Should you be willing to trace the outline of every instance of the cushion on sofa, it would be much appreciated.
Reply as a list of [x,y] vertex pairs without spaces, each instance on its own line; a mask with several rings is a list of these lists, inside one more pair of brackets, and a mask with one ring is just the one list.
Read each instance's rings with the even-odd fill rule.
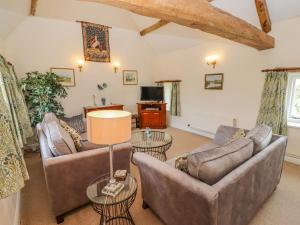
[[51,122],[43,125],[46,126],[47,132],[45,133],[47,137],[48,144],[53,155],[55,156],[59,156],[73,153],[77,152],[73,141],[71,137],[57,122],[53,121]]
[[231,139],[239,129],[238,128],[222,125],[220,125],[217,130],[214,138],[213,143],[214,143],[221,146],[226,145]]
[[210,185],[212,185],[216,183],[227,174],[247,160],[252,157],[253,151],[253,141],[245,138],[241,138],[231,143],[230,144],[206,151],[201,152],[189,155],[187,158],[188,168],[188,173],[192,176]]
[[180,158],[185,158],[190,154],[196,153],[209,150],[214,149],[218,147],[220,147],[220,146],[213,143],[208,143],[210,144],[206,144],[202,145],[199,147],[195,149],[190,152],[184,153],[176,157],[170,159],[166,161],[167,164],[171,166],[176,168],[176,160]]
[[53,121],[57,122],[58,124],[59,122],[59,121],[55,114],[51,112],[49,113],[47,113],[45,114],[42,122],[43,124],[52,122]]
[[81,137],[79,133],[75,129],[71,127],[65,122],[61,120],[59,121],[61,126],[71,137],[73,141],[77,151],[82,147],[81,141]]
[[259,152],[267,146],[270,142],[272,138],[272,128],[266,125],[262,124],[249,131],[246,136],[246,138],[253,140],[254,144],[254,150],[253,154],[255,154]]
[[81,114],[79,115],[78,115],[71,117],[62,117],[61,120],[65,121],[70,127],[74,128],[77,132],[82,133],[86,132],[86,128],[85,124],[83,120],[83,115]]
[[237,133],[234,133],[230,139],[227,144],[228,144],[241,138],[244,138],[246,136],[245,131],[244,129],[239,129],[235,132]]
[[219,147],[221,146],[213,143],[208,143],[210,144],[206,144],[202,145],[199,147],[191,151],[189,154],[201,152],[206,151],[217,148],[218,147]]

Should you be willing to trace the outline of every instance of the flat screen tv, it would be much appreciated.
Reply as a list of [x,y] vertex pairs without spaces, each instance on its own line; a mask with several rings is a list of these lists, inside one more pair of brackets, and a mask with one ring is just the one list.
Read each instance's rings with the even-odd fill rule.
[[147,86],[149,87],[143,86],[141,88],[141,101],[164,101],[164,87],[154,87]]

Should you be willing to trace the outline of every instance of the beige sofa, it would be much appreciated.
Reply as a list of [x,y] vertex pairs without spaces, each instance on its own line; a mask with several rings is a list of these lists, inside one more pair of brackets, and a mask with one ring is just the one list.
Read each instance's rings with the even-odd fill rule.
[[[247,225],[268,198],[273,192],[280,181],[287,141],[287,137],[273,135],[269,145],[223,177],[215,184],[209,185],[191,176],[186,173],[174,168],[174,159],[165,163],[143,153],[134,153],[134,159],[137,163],[140,172],[142,187],[142,197],[144,201],[143,208],[148,206],[168,225]],[[218,130],[212,145],[222,145],[228,142],[230,138],[237,130],[236,128],[221,126]],[[210,146],[199,147],[195,152],[202,151],[210,147]]]
[[[36,128],[39,141],[44,170],[48,191],[52,204],[52,208],[57,220],[57,224],[63,222],[64,214],[89,202],[86,196],[86,188],[91,181],[98,177],[109,173],[109,151],[107,147],[105,147],[54,157],[49,147],[47,138],[42,128],[42,124],[38,124]],[[128,143],[118,145],[114,146],[114,169],[123,169],[130,170],[130,159],[131,145]]]

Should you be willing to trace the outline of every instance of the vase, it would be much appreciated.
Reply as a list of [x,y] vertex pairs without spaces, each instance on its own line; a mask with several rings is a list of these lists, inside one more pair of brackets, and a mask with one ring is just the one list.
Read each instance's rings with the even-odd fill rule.
[[101,98],[102,105],[106,105],[106,99],[105,98]]

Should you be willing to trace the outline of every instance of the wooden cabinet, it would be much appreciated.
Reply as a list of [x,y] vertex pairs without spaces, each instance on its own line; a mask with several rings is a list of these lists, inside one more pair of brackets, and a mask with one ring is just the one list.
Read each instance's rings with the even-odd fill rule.
[[138,107],[138,111],[140,122],[140,128],[143,129],[147,127],[154,129],[165,129],[166,127],[166,103],[146,102],[148,103],[137,103]]
[[103,110],[123,110],[123,105],[106,105],[104,106],[92,106],[84,107],[84,114],[86,118],[86,114],[89,112]]

